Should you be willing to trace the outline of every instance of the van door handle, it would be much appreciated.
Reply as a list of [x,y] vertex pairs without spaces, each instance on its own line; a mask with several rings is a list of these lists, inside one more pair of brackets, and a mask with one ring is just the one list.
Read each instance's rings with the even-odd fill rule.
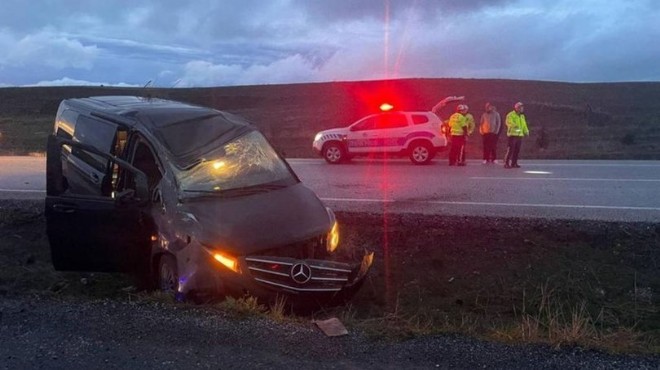
[[97,175],[99,174],[94,173],[90,173],[90,176],[92,180],[95,184],[98,184],[100,180],[99,176]]
[[60,213],[74,213],[77,208],[77,207],[73,205],[60,204],[56,204],[52,206],[53,210]]

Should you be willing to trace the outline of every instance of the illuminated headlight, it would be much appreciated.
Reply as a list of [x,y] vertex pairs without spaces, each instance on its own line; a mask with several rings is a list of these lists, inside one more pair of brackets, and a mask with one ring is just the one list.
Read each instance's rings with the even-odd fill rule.
[[316,142],[320,141],[323,136],[323,134],[319,132],[320,133],[317,133],[314,139],[315,143]]
[[335,221],[331,230],[328,234],[327,237],[327,251],[330,253],[334,252],[337,248],[339,244],[340,240],[339,233],[338,223]]
[[224,252],[207,248],[204,249],[213,257],[215,261],[219,262],[223,266],[236,273],[241,273],[238,263],[238,259]]

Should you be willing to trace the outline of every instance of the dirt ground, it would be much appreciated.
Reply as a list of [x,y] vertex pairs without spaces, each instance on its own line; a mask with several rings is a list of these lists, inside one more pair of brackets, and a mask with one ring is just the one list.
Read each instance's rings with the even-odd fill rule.
[[[658,353],[660,338],[660,225],[640,223],[628,224],[620,223],[453,217],[439,216],[341,213],[338,214],[344,247],[358,253],[365,248],[376,250],[376,256],[373,268],[364,286],[349,305],[334,312],[350,326],[362,330],[371,337],[404,338],[450,332],[507,342],[535,342],[590,346],[616,351]],[[64,273],[54,271],[51,265],[43,215],[43,203],[31,201],[2,201],[0,205],[0,298],[15,299],[33,296],[50,298],[130,300],[135,294],[132,278],[123,275]]]

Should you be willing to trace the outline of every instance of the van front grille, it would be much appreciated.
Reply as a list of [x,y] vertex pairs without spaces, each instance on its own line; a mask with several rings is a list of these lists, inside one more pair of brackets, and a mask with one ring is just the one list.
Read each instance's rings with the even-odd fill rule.
[[352,271],[348,264],[339,262],[313,259],[302,260],[293,258],[270,256],[248,256],[245,260],[252,277],[260,284],[272,288],[277,288],[295,292],[338,292],[348,282]]

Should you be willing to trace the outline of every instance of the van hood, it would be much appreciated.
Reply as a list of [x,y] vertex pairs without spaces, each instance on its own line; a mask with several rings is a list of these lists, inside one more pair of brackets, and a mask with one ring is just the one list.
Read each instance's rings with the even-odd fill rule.
[[285,188],[252,195],[232,198],[219,198],[207,197],[189,201],[184,205],[185,211],[194,215],[198,228],[196,237],[206,246],[223,250],[238,256],[251,254],[267,249],[285,246],[327,234],[330,230],[333,222],[325,206],[315,193],[300,183]]

